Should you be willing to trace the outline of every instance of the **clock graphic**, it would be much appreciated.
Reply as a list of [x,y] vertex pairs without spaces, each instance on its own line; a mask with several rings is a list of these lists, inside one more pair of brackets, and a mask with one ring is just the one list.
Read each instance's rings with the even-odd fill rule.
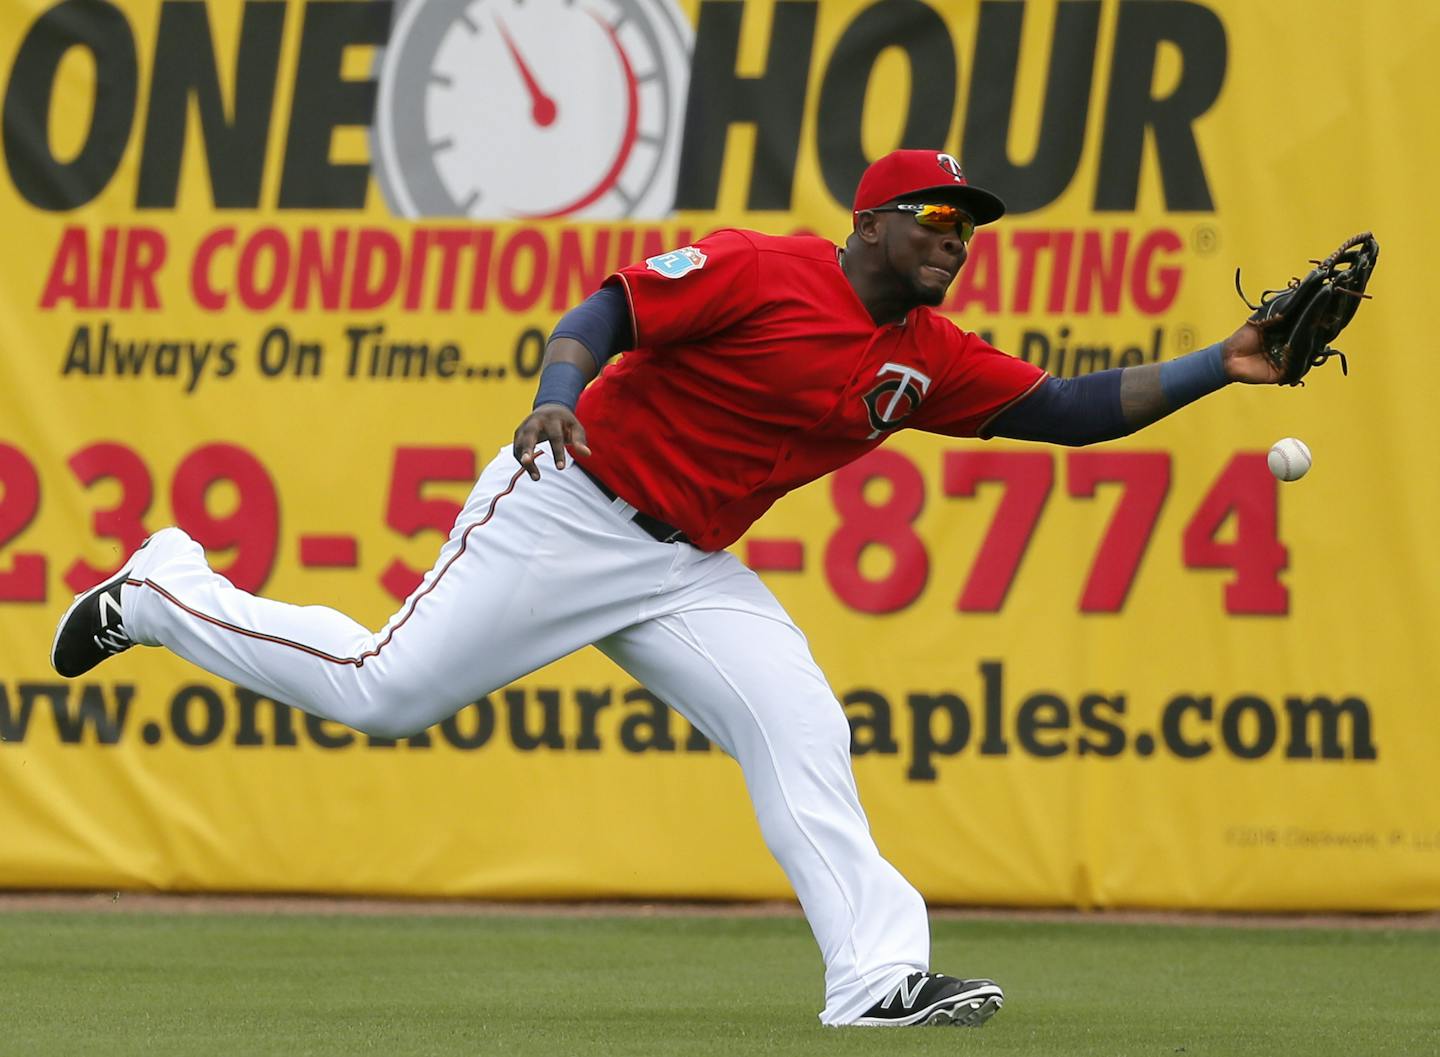
[[404,217],[458,216],[500,219],[664,217],[673,209],[694,32],[669,0],[410,0],[396,15],[391,38],[379,60],[379,91],[371,144],[376,176],[391,212]]

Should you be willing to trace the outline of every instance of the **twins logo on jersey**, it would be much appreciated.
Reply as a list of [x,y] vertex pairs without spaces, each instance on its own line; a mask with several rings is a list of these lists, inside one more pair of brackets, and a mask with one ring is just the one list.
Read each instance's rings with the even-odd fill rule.
[[702,268],[707,260],[706,254],[692,246],[688,246],[647,259],[645,263],[648,268],[666,278],[678,279],[691,272]]
[[897,428],[918,408],[931,382],[928,376],[909,366],[887,362],[877,372],[877,377],[883,379],[867,392],[864,397],[872,430],[869,440]]

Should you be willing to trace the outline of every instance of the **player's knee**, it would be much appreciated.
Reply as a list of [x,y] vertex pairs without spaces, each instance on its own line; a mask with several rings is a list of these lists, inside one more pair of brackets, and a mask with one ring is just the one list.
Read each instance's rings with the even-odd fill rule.
[[398,740],[414,736],[424,730],[429,724],[416,722],[404,716],[378,714],[362,716],[358,722],[350,724],[359,732],[373,738],[392,740]]
[[849,773],[852,735],[848,718],[838,703],[832,698],[798,703],[795,711],[772,728],[764,746],[766,757],[777,756],[778,764],[790,773],[826,782],[837,772]]
[[841,755],[848,761],[851,749],[852,732],[848,718],[838,703],[832,708],[819,709],[815,720],[814,733],[815,741],[822,750]]
[[366,695],[361,703],[346,718],[347,725],[367,736],[394,740],[412,736],[426,729],[432,721],[423,696],[388,691]]

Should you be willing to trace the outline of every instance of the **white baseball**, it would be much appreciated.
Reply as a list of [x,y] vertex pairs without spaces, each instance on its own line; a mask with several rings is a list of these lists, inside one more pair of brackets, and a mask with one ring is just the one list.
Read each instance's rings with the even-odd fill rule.
[[1312,465],[1312,455],[1306,444],[1298,439],[1288,436],[1276,442],[1270,449],[1267,456],[1267,464],[1273,475],[1281,481],[1288,482],[1295,481],[1303,477]]

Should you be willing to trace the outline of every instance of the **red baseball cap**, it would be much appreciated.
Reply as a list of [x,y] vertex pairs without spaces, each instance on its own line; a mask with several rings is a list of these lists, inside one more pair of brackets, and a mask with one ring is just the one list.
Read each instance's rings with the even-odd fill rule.
[[950,154],[931,150],[905,149],[891,152],[869,165],[862,176],[856,191],[853,208],[856,213],[886,204],[898,198],[931,193],[961,207],[979,224],[992,223],[1005,213],[1005,205],[997,195],[968,183],[957,159]]

